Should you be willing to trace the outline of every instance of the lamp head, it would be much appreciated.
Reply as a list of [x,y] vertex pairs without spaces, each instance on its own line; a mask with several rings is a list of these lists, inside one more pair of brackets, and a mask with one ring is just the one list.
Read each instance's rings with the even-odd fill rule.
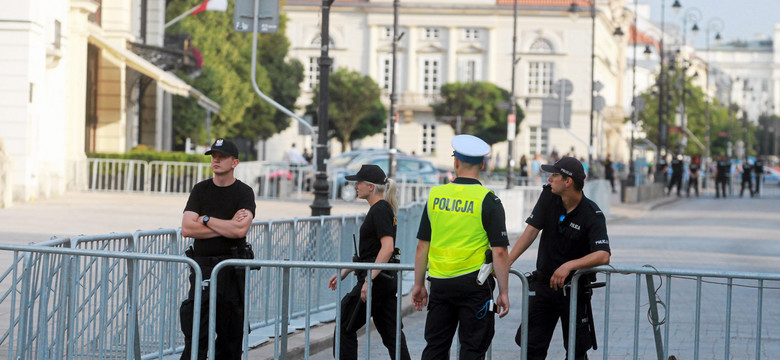
[[691,29],[692,34],[695,36],[698,34],[699,30],[699,28],[697,24],[695,22],[693,26]]
[[679,14],[680,11],[682,7],[681,2],[680,4],[679,0],[675,0],[675,1],[672,6],[672,7],[674,14]]

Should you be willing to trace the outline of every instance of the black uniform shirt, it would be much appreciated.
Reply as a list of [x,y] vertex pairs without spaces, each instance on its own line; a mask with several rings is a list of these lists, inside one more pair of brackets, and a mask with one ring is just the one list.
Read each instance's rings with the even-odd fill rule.
[[764,170],[763,167],[764,165],[762,160],[756,160],[753,171],[754,171],[754,173],[758,175],[763,174]]
[[361,262],[373,262],[376,258],[381,248],[381,238],[387,236],[393,237],[393,244],[395,244],[396,233],[397,229],[397,219],[389,203],[385,200],[380,200],[371,207],[365,217],[360,229],[359,253]]
[[722,160],[717,162],[717,177],[723,179],[728,179],[728,178],[730,174],[731,163],[726,160]]
[[611,253],[604,215],[596,203],[583,196],[577,207],[567,214],[560,196],[553,194],[548,183],[544,187],[531,215],[526,219],[526,223],[542,231],[538,252],[536,266],[545,278],[549,277],[565,262],[583,257],[596,251],[603,250]]
[[698,164],[694,163],[691,163],[689,167],[690,175],[690,176],[695,178],[698,177],[700,168]]
[[[212,178],[200,182],[193,187],[184,211],[192,211],[200,215],[207,215],[216,219],[231,220],[238,210],[245,209],[250,210],[254,219],[256,207],[254,192],[251,187],[236,179],[233,184],[223,187],[215,185]],[[197,252],[211,256],[230,254],[230,248],[244,243],[246,238],[232,239],[221,236],[208,239],[195,239],[194,244]]]
[[[507,247],[509,243],[507,235],[504,209],[499,198],[494,193],[490,192],[485,197],[482,204],[482,224],[487,234],[491,247]],[[431,241],[431,225],[427,210],[427,203],[423,212],[417,234],[417,239],[425,241]],[[458,177],[451,182],[459,184],[481,184],[477,179]]]
[[745,180],[750,180],[751,178],[751,173],[753,169],[753,165],[752,165],[748,163],[744,163],[742,169],[742,179]]
[[683,167],[683,161],[678,159],[674,159],[671,163],[672,171],[672,175],[675,176],[680,176],[682,175]]

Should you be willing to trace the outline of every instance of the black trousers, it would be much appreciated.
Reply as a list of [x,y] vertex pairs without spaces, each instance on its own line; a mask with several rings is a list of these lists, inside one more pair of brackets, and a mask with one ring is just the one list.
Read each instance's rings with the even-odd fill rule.
[[760,174],[756,174],[755,177],[756,181],[755,188],[755,192],[754,190],[755,195],[758,195],[760,192],[761,179],[762,175]]
[[[395,276],[386,276],[387,272],[383,272],[372,281],[372,302],[371,315],[377,330],[381,337],[383,345],[387,348],[391,359],[396,359],[395,353],[396,331],[397,298],[396,296],[397,284]],[[357,331],[366,325],[366,305],[360,297],[362,288],[365,280],[360,279],[355,286],[341,301],[341,308],[340,359],[356,360],[358,356],[358,350]],[[410,356],[405,336],[402,330],[401,335],[401,360],[409,360]],[[335,335],[333,353],[335,358]]]
[[752,181],[749,177],[748,179],[743,178],[741,184],[740,197],[742,197],[747,183],[747,188],[752,198],[754,196],[753,189]]
[[716,178],[716,182],[715,186],[716,192],[716,198],[717,198],[721,197],[721,193],[724,198],[726,198],[727,194],[726,190],[728,182],[728,178]]
[[671,194],[671,190],[673,186],[677,186],[676,192],[679,197],[681,194],[681,190],[682,184],[681,186],[682,180],[682,176],[673,174],[670,181],[668,185],[668,194]]
[[450,359],[449,352],[454,334],[457,328],[460,344],[459,360],[484,359],[486,353],[494,335],[495,313],[486,311],[486,304],[492,297],[492,290],[495,286],[495,281],[491,278],[481,286],[476,283],[477,271],[457,277],[445,279],[431,278],[430,291],[427,308],[428,312],[425,327],[425,339],[427,344],[422,354],[421,360],[433,360]]
[[[215,359],[240,360],[242,352],[244,313],[244,269],[230,267],[220,271],[218,279],[216,319]],[[185,341],[185,346],[181,356],[181,360],[189,360],[191,356],[192,346],[191,340],[193,328],[193,321],[195,281],[195,273],[191,270],[189,279],[190,285],[188,297],[180,306],[180,322]],[[198,351],[198,359],[207,359],[208,335],[209,290],[207,286],[201,293],[201,298]],[[224,258],[212,257],[200,257],[195,259],[201,268],[204,279],[208,279],[214,266]]]
[[699,191],[698,178],[696,177],[690,177],[688,183],[686,193],[689,198],[690,196],[691,187],[693,187],[697,198],[699,195]]
[[[529,298],[528,360],[542,360],[546,359],[549,346],[556,326],[559,320],[562,326],[564,348],[568,349],[569,306],[570,300],[568,293],[565,297],[562,289],[556,290],[550,288],[548,279],[537,279],[529,284],[531,291],[535,291],[535,295]],[[582,360],[587,360],[587,351],[593,347],[588,323],[587,308],[590,298],[582,292],[578,295],[577,314],[578,319],[576,331],[575,359]]]

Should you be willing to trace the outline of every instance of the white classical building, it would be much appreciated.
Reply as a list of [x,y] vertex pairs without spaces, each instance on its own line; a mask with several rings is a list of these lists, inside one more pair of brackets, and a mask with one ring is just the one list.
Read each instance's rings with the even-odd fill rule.
[[[454,134],[453,127],[434,118],[430,103],[438,98],[440,86],[452,82],[488,81],[510,91],[512,76],[513,0],[404,0],[400,7],[399,32],[404,34],[398,44],[399,137],[398,149],[428,158],[438,165],[451,166],[450,140]],[[581,10],[574,21],[569,10],[572,0],[518,0],[517,60],[515,84],[516,97],[526,116],[520,126],[513,157],[516,161],[522,155],[540,154],[545,157],[555,148],[561,154],[571,151],[578,157],[588,158],[592,33],[589,0],[575,0]],[[341,0],[333,3],[330,15],[331,55],[335,68],[346,68],[370,75],[385,92],[385,103],[389,105],[389,97],[392,66],[393,0]],[[611,153],[620,160],[627,160],[627,146],[623,125],[625,117],[625,92],[626,48],[627,38],[612,36],[618,26],[626,29],[632,14],[624,8],[625,0],[597,0],[595,19],[595,80],[604,85],[599,94],[606,100],[604,110],[594,116],[594,146],[599,156]],[[299,107],[308,104],[318,79],[317,59],[320,55],[320,0],[288,0],[282,10],[288,16],[287,35],[291,44],[289,56],[299,60],[305,65],[304,95],[299,100]],[[571,129],[542,129],[541,124],[542,99],[550,96],[554,83],[560,79],[570,79],[574,85]],[[385,134],[361,140],[360,147],[385,147]],[[505,142],[493,145],[493,153],[505,163],[508,147]]]
[[[0,207],[7,206],[11,199],[22,201],[59,194],[66,190],[83,188],[86,175],[86,152],[125,152],[140,143],[164,150],[171,147],[170,99],[171,95],[194,96],[213,109],[219,107],[180,79],[133,52],[163,46],[165,0],[24,0],[0,0],[0,120]],[[142,14],[142,2],[147,12]]]

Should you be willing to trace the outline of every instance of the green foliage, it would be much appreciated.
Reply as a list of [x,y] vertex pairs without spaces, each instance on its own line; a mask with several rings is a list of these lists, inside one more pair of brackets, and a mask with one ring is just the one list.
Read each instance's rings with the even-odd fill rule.
[[[328,111],[329,129],[333,130],[331,136],[336,138],[342,143],[342,152],[346,151],[348,142],[359,139],[378,133],[384,129],[388,113],[380,98],[381,90],[374,80],[357,72],[344,69],[340,69],[329,76],[329,100]],[[316,114],[319,102],[319,90],[315,88],[315,95],[311,104],[306,107],[308,113],[313,114],[316,122]]]
[[[472,82],[470,83],[448,83],[441,87],[441,99],[432,105],[435,116],[474,116],[478,120],[474,121],[461,122],[461,132],[465,134],[471,134],[479,137],[491,145],[506,140],[508,110],[499,109],[499,103],[510,102],[510,93],[494,84],[486,82]],[[516,105],[516,123],[519,125],[524,117],[522,109]]]
[[[688,75],[685,85],[687,92],[685,98],[687,121],[687,127],[703,144],[706,140],[707,104],[704,97],[703,89],[692,84],[692,79]],[[733,127],[735,122],[726,107],[716,100],[709,104],[711,151],[712,156],[726,153],[728,139],[718,138],[718,132],[725,132],[733,133]],[[640,125],[650,141],[657,144],[658,136],[658,120],[659,98],[657,86],[640,95],[646,102],[646,106],[638,115]],[[674,126],[676,113],[682,101],[680,81],[683,72],[676,68],[671,68],[667,80],[670,85],[666,85],[665,93],[668,93],[665,118],[668,126]],[[669,151],[678,153],[681,133],[676,133],[669,133],[668,142]],[[704,149],[700,148],[695,142],[689,139],[684,152],[689,155],[700,155],[704,153]]]
[[[182,78],[222,106],[220,112],[212,117],[211,137],[241,137],[251,139],[267,138],[289,126],[290,119],[258,96],[253,89],[251,79],[252,34],[235,32],[232,27],[234,0],[230,0],[226,12],[206,11],[184,19],[165,31],[171,34],[186,33],[192,37],[192,45],[200,51],[204,61],[200,76],[192,78],[179,74]],[[278,34],[258,34],[258,48],[257,83],[261,91],[290,110],[295,110],[295,102],[299,95],[299,85],[303,78],[303,67],[297,60],[285,61],[289,46],[289,42],[285,35],[286,17],[281,15]],[[206,144],[210,142],[205,133],[205,110],[199,108],[193,99],[174,98],[174,125],[175,143],[183,144],[185,138],[190,137],[200,144]],[[166,11],[166,21],[199,4],[203,0],[168,0]]]
[[188,154],[181,152],[161,152],[150,150],[146,148],[135,150],[125,153],[87,153],[87,158],[111,159],[134,160],[140,160],[149,162],[154,161],[185,162],[209,163],[211,161],[211,157],[203,154]]

